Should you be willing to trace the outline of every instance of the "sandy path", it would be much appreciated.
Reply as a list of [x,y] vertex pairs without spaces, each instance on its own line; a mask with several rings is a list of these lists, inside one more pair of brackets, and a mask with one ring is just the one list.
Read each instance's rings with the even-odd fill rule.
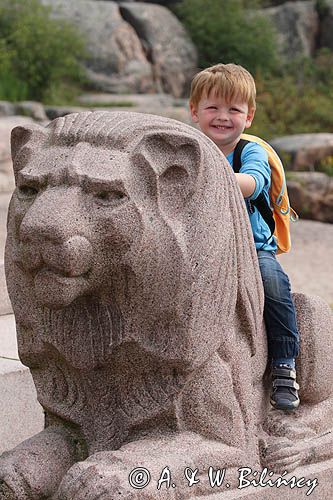
[[290,253],[279,256],[280,263],[288,274],[292,284],[293,291],[298,292],[303,292],[312,295],[317,295],[325,299],[333,308],[333,224],[327,224],[313,221],[303,220],[291,225],[292,243],[292,249]]

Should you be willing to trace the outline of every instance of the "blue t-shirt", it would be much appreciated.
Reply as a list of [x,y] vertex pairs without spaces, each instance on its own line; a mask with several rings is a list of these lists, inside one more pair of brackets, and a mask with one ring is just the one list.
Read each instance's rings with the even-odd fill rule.
[[[245,198],[246,205],[250,220],[255,243],[257,250],[263,250],[272,252],[276,252],[277,246],[275,237],[271,235],[270,229],[257,209],[249,202],[256,199],[262,192],[269,204],[269,191],[271,179],[271,170],[268,161],[268,157],[267,153],[263,147],[256,143],[250,142],[243,148],[241,156],[241,167],[239,172],[251,175],[255,180],[256,185],[254,193],[249,198]],[[226,157],[231,166],[233,165],[233,158],[234,152],[232,152]]]

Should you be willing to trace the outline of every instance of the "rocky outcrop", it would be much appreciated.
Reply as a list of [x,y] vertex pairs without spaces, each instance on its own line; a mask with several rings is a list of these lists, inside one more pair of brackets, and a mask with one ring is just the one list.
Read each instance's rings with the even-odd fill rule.
[[316,48],[316,42],[319,29],[319,17],[316,8],[316,2],[312,0],[307,1],[291,1],[278,6],[263,9],[259,12],[264,15],[271,21],[277,32],[278,48],[281,56],[288,60],[296,55],[301,55],[312,56]]
[[193,45],[181,24],[173,14],[163,6],[136,2],[127,2],[120,7],[118,3],[111,1],[78,0],[74,2],[63,0],[41,0],[44,4],[51,5],[53,15],[70,20],[86,35],[89,55],[86,62],[88,76],[96,89],[114,93],[151,93],[159,91],[171,93],[176,96],[183,95],[187,90],[189,81],[195,72],[196,64],[196,53]]
[[120,4],[120,11],[123,17],[136,31],[145,48],[146,54],[154,69],[154,78],[159,89],[176,96],[180,96],[193,75],[193,69],[196,64],[196,53],[193,47],[189,42],[188,37],[183,27],[173,14],[168,10],[158,5],[146,4],[136,2],[132,3],[125,2]]
[[301,218],[310,219],[325,222],[333,223],[333,178],[323,172],[315,171],[320,164],[325,162],[325,157],[329,163],[333,154],[333,134],[329,133],[316,133],[312,134],[298,134],[276,138],[269,142],[279,154],[282,159],[287,171],[287,176],[288,192],[292,206]]
[[41,103],[33,101],[22,101],[14,103],[6,101],[0,101],[0,116],[14,116],[12,115],[26,116],[30,117],[39,122],[47,121],[47,117],[45,112],[44,107]]
[[271,145],[277,150],[289,170],[315,170],[317,164],[325,158],[333,155],[333,133],[308,133],[306,134],[298,134],[276,138],[270,141]]
[[294,208],[301,218],[310,219],[324,222],[333,223],[333,178],[321,172],[294,172],[289,175],[289,179],[287,183],[288,187],[288,191],[292,207]]
[[42,0],[44,4],[49,4],[52,8],[53,15],[73,22],[86,37],[89,55],[86,63],[88,72],[88,76],[97,88],[112,92],[130,92],[135,89],[139,92],[154,92],[154,85],[151,66],[147,60],[142,46],[133,28],[121,18],[119,7],[115,2],[103,1],[94,2],[87,0],[79,0],[71,3],[64,0]]

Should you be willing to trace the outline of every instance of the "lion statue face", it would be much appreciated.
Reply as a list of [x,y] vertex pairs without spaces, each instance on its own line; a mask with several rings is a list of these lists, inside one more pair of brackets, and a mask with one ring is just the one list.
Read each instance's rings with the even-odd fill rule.
[[18,172],[15,200],[16,223],[20,245],[19,252],[19,261],[23,268],[33,279],[33,288],[38,304],[54,309],[66,307],[79,297],[91,294],[101,294],[112,278],[112,274],[116,273],[120,255],[125,255],[134,240],[140,239],[141,227],[140,213],[128,193],[131,181],[128,166],[128,155],[117,152],[112,153],[104,148],[98,148],[86,142],[79,142],[71,148],[65,146],[40,148],[31,156],[31,160]]
[[[242,203],[229,167],[216,147],[197,130],[174,121],[154,116],[131,113],[90,112],[71,115],[55,120],[46,129],[35,125],[13,129],[12,148],[16,186],[9,212],[6,263],[8,285],[19,331],[33,330],[34,344],[32,348],[28,333],[18,335],[22,359],[30,350],[45,352],[46,341],[65,356],[74,366],[104,364],[117,346],[134,342],[138,347],[168,361],[193,366],[199,364],[220,346],[224,331],[232,319],[239,290],[236,278],[240,271],[235,230],[240,214],[236,205]],[[205,349],[198,348],[198,339],[205,335]],[[250,234],[248,225],[242,223],[246,238]],[[100,338],[96,342],[96,327]]]

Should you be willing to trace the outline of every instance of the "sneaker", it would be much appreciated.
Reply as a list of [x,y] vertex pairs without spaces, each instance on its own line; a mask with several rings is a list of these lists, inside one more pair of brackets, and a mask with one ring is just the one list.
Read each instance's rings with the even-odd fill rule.
[[275,409],[288,410],[294,410],[299,406],[300,402],[298,394],[299,386],[296,380],[296,371],[288,365],[279,365],[272,368],[272,392],[270,402]]

